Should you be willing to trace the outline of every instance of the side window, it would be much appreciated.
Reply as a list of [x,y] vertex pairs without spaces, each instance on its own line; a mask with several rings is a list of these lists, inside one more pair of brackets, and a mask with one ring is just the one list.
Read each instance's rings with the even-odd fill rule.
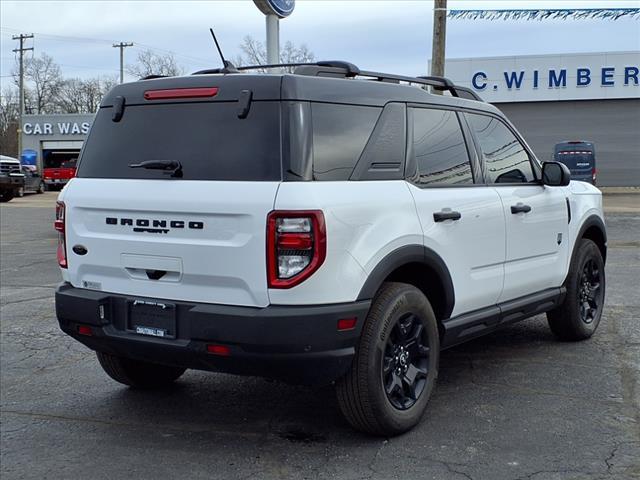
[[312,115],[313,141],[313,180],[330,181],[348,180],[374,128],[382,108],[373,107],[331,104],[312,103],[311,107]]
[[476,135],[482,151],[488,177],[488,183],[526,183],[536,181],[529,156],[520,142],[503,122],[494,117],[474,114],[466,114],[470,125]]
[[417,168],[416,177],[409,179],[420,185],[465,184],[473,183],[470,161],[464,138],[458,118],[455,111],[420,108],[412,108],[413,126],[413,151]]

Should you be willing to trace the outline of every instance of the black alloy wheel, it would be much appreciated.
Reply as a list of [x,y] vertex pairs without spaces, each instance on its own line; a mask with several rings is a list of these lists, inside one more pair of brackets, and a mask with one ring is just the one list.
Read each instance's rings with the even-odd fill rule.
[[580,282],[580,286],[578,290],[578,299],[580,311],[580,317],[583,322],[587,324],[591,324],[597,316],[602,304],[601,276],[600,269],[593,259],[589,259],[584,265]]
[[396,322],[387,340],[382,366],[382,377],[387,398],[394,407],[400,410],[405,410],[412,407],[425,389],[426,381],[429,368],[430,352],[427,333],[421,321],[412,313],[407,313]]

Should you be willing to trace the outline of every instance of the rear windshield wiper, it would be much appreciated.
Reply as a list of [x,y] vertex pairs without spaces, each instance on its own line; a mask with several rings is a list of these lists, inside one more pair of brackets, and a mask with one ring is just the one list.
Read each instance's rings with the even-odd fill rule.
[[128,168],[139,168],[161,170],[173,177],[177,177],[179,178],[183,176],[182,171],[182,166],[179,161],[171,160],[149,160],[136,164],[130,164]]

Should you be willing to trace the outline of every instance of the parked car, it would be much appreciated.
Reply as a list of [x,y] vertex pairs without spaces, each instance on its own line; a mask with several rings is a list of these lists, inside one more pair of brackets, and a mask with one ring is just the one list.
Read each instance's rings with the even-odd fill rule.
[[[294,74],[241,74],[230,69],[204,71],[189,76],[143,80],[117,86],[104,97],[82,154],[77,175],[60,194],[54,225],[60,235],[57,255],[64,282],[56,291],[56,314],[62,330],[95,351],[103,370],[116,381],[138,388],[166,387],[189,368],[261,376],[311,384],[335,383],[339,407],[355,429],[378,435],[396,435],[418,424],[435,387],[442,350],[545,311],[553,334],[566,341],[592,337],[601,319],[605,288],[606,233],[599,190],[582,182],[571,182],[568,167],[558,162],[540,163],[516,129],[498,109],[444,78],[418,78],[364,71],[347,62],[323,62],[298,67]],[[423,86],[444,90],[445,95],[430,94]]]
[[74,158],[62,161],[55,158],[45,160],[43,175],[46,188],[51,190],[60,189],[70,180],[75,176],[76,172],[77,159]]
[[595,148],[592,142],[578,140],[580,141],[565,141],[556,144],[554,148],[554,160],[565,164],[569,169],[572,175],[572,179],[587,182],[596,185],[596,176],[597,172],[596,165]]
[[24,174],[21,171],[20,161],[15,158],[3,155],[0,155],[0,202],[7,202],[11,200],[21,192],[24,188],[25,182]]
[[24,187],[20,188],[16,196],[22,197],[26,193],[36,193],[40,194],[45,192],[45,184],[42,176],[38,173],[37,169],[30,166],[22,166],[21,170],[24,175],[25,180],[24,183]]

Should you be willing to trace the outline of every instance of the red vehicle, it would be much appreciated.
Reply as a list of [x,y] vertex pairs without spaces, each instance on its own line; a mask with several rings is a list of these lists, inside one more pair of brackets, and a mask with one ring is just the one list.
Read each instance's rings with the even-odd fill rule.
[[52,152],[44,157],[44,163],[43,178],[47,189],[61,189],[76,174],[77,152],[70,153],[64,152]]

